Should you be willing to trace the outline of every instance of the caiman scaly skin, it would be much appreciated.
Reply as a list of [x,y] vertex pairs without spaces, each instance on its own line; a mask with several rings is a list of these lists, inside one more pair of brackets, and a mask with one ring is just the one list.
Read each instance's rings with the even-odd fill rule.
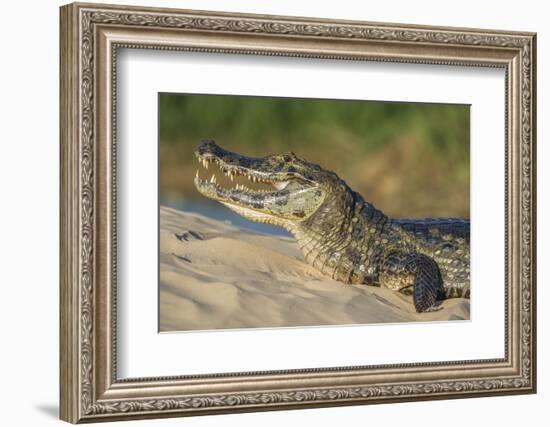
[[379,286],[412,295],[416,311],[421,312],[433,309],[441,299],[457,297],[470,298],[470,280],[469,219],[391,219],[365,200],[334,173],[302,159],[291,152],[259,158],[247,157],[225,150],[212,141],[203,141],[194,152],[203,167],[214,163],[232,182],[239,174],[254,182],[269,184],[275,188],[268,191],[248,188],[239,184],[229,189],[217,184],[215,173],[210,180],[201,179],[198,170],[194,185],[201,194],[222,203],[247,219],[284,227],[295,237],[306,261],[324,274],[344,283]]

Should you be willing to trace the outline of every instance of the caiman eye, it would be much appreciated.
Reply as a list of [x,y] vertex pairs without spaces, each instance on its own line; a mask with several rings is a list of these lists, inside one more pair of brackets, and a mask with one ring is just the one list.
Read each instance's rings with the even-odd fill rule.
[[293,152],[283,153],[283,159],[285,162],[289,162],[296,158],[296,156]]

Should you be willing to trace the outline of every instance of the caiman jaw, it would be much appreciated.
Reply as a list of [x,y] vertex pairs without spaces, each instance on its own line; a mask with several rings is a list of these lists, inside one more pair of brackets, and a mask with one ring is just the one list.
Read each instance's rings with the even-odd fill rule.
[[[218,169],[220,173],[229,178],[232,183],[235,181],[237,177],[243,177],[248,179],[252,183],[270,184],[278,190],[284,189],[289,182],[288,180],[280,181],[270,180],[258,175],[253,171],[233,166],[229,166],[221,161],[220,159],[213,157],[202,158],[197,156],[200,164],[204,169],[208,170],[210,164],[214,164],[214,167]],[[199,170],[197,170],[195,178],[195,184],[198,184],[204,188],[199,188],[199,191],[208,188],[210,184],[214,184],[214,188],[220,188],[223,190],[217,183],[216,170],[214,169],[210,179],[200,179]],[[255,190],[249,188],[242,184],[236,183],[233,190],[244,192],[253,193]],[[266,189],[259,189],[258,192],[266,192]],[[225,191],[231,191],[229,189]]]
[[[279,181],[268,179],[258,175],[255,171],[237,166],[230,166],[217,157],[211,156],[202,157],[204,156],[197,155],[200,165],[207,171],[211,165],[213,172],[210,178],[202,179],[197,169],[194,181],[197,188],[203,195],[224,202],[228,202],[241,200],[245,202],[242,196],[254,198],[259,200],[264,196],[269,193],[275,196],[288,185],[289,180]],[[227,188],[219,184],[217,174],[227,177],[231,182],[231,188]],[[267,186],[259,184],[267,184],[275,188],[277,191],[269,191]],[[256,187],[253,189],[248,187],[246,184]],[[247,182],[239,177],[243,177],[250,182]]]
[[241,156],[223,149],[211,141],[205,141],[198,146],[195,153],[200,165],[207,170],[211,167],[213,172],[210,178],[202,179],[198,169],[194,180],[194,184],[199,192],[207,197],[220,202],[244,217],[257,222],[268,223],[290,229],[293,221],[300,221],[311,213],[311,208],[317,208],[317,203],[309,203],[304,207],[304,202],[311,202],[314,198],[310,191],[315,189],[316,185],[288,174],[284,171],[269,170],[274,168],[274,160],[267,158],[256,158]]

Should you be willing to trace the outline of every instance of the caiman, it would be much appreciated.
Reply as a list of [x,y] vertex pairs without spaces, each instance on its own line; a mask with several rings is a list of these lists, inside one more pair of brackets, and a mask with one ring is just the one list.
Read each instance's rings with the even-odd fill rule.
[[470,255],[469,220],[456,218],[402,219],[391,218],[365,200],[332,171],[328,171],[289,152],[259,158],[243,156],[224,149],[213,141],[205,140],[198,145],[195,154],[202,166],[206,168],[214,163],[231,182],[240,181],[237,177],[242,175],[252,182],[269,184],[269,190],[248,188],[243,184],[229,184],[229,188],[218,184],[215,173],[210,179],[201,179],[198,170],[194,182],[197,190],[206,197],[220,202],[243,217],[253,221],[283,227],[294,236],[306,261],[319,271],[335,280],[350,284],[362,284],[383,287],[411,295],[417,312],[432,311],[446,298],[470,298]]

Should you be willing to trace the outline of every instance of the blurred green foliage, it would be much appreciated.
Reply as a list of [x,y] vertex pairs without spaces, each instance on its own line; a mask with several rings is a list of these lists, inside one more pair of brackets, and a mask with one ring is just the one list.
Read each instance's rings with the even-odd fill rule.
[[[400,202],[380,201],[401,213],[403,205],[412,207],[402,215],[447,213],[467,216],[469,212],[469,105],[407,103],[347,100],[306,99],[238,96],[161,94],[159,98],[161,173],[161,193],[193,193],[188,185],[194,172],[192,150],[203,139],[213,139],[226,148],[243,154],[260,156],[291,150],[301,156],[336,172],[358,191],[368,191],[364,198],[401,198]],[[408,200],[391,185],[396,179],[403,181],[401,188],[413,193]],[[421,203],[415,197],[421,191],[432,193],[423,196],[426,201]],[[451,201],[442,196],[447,192],[456,192]],[[438,202],[440,207],[429,207]]]
[[255,147],[268,139],[271,146],[278,145],[283,149],[295,148],[296,142],[303,146],[313,145],[317,147],[327,133],[352,135],[363,142],[359,147],[366,152],[379,147],[406,132],[413,132],[418,139],[438,150],[450,155],[464,158],[468,157],[468,150],[464,150],[464,141],[469,142],[469,107],[464,105],[404,103],[345,100],[301,99],[207,95],[180,95],[162,94],[160,98],[160,137],[163,142],[174,143],[182,139],[194,139],[198,142],[205,138],[230,141]]

